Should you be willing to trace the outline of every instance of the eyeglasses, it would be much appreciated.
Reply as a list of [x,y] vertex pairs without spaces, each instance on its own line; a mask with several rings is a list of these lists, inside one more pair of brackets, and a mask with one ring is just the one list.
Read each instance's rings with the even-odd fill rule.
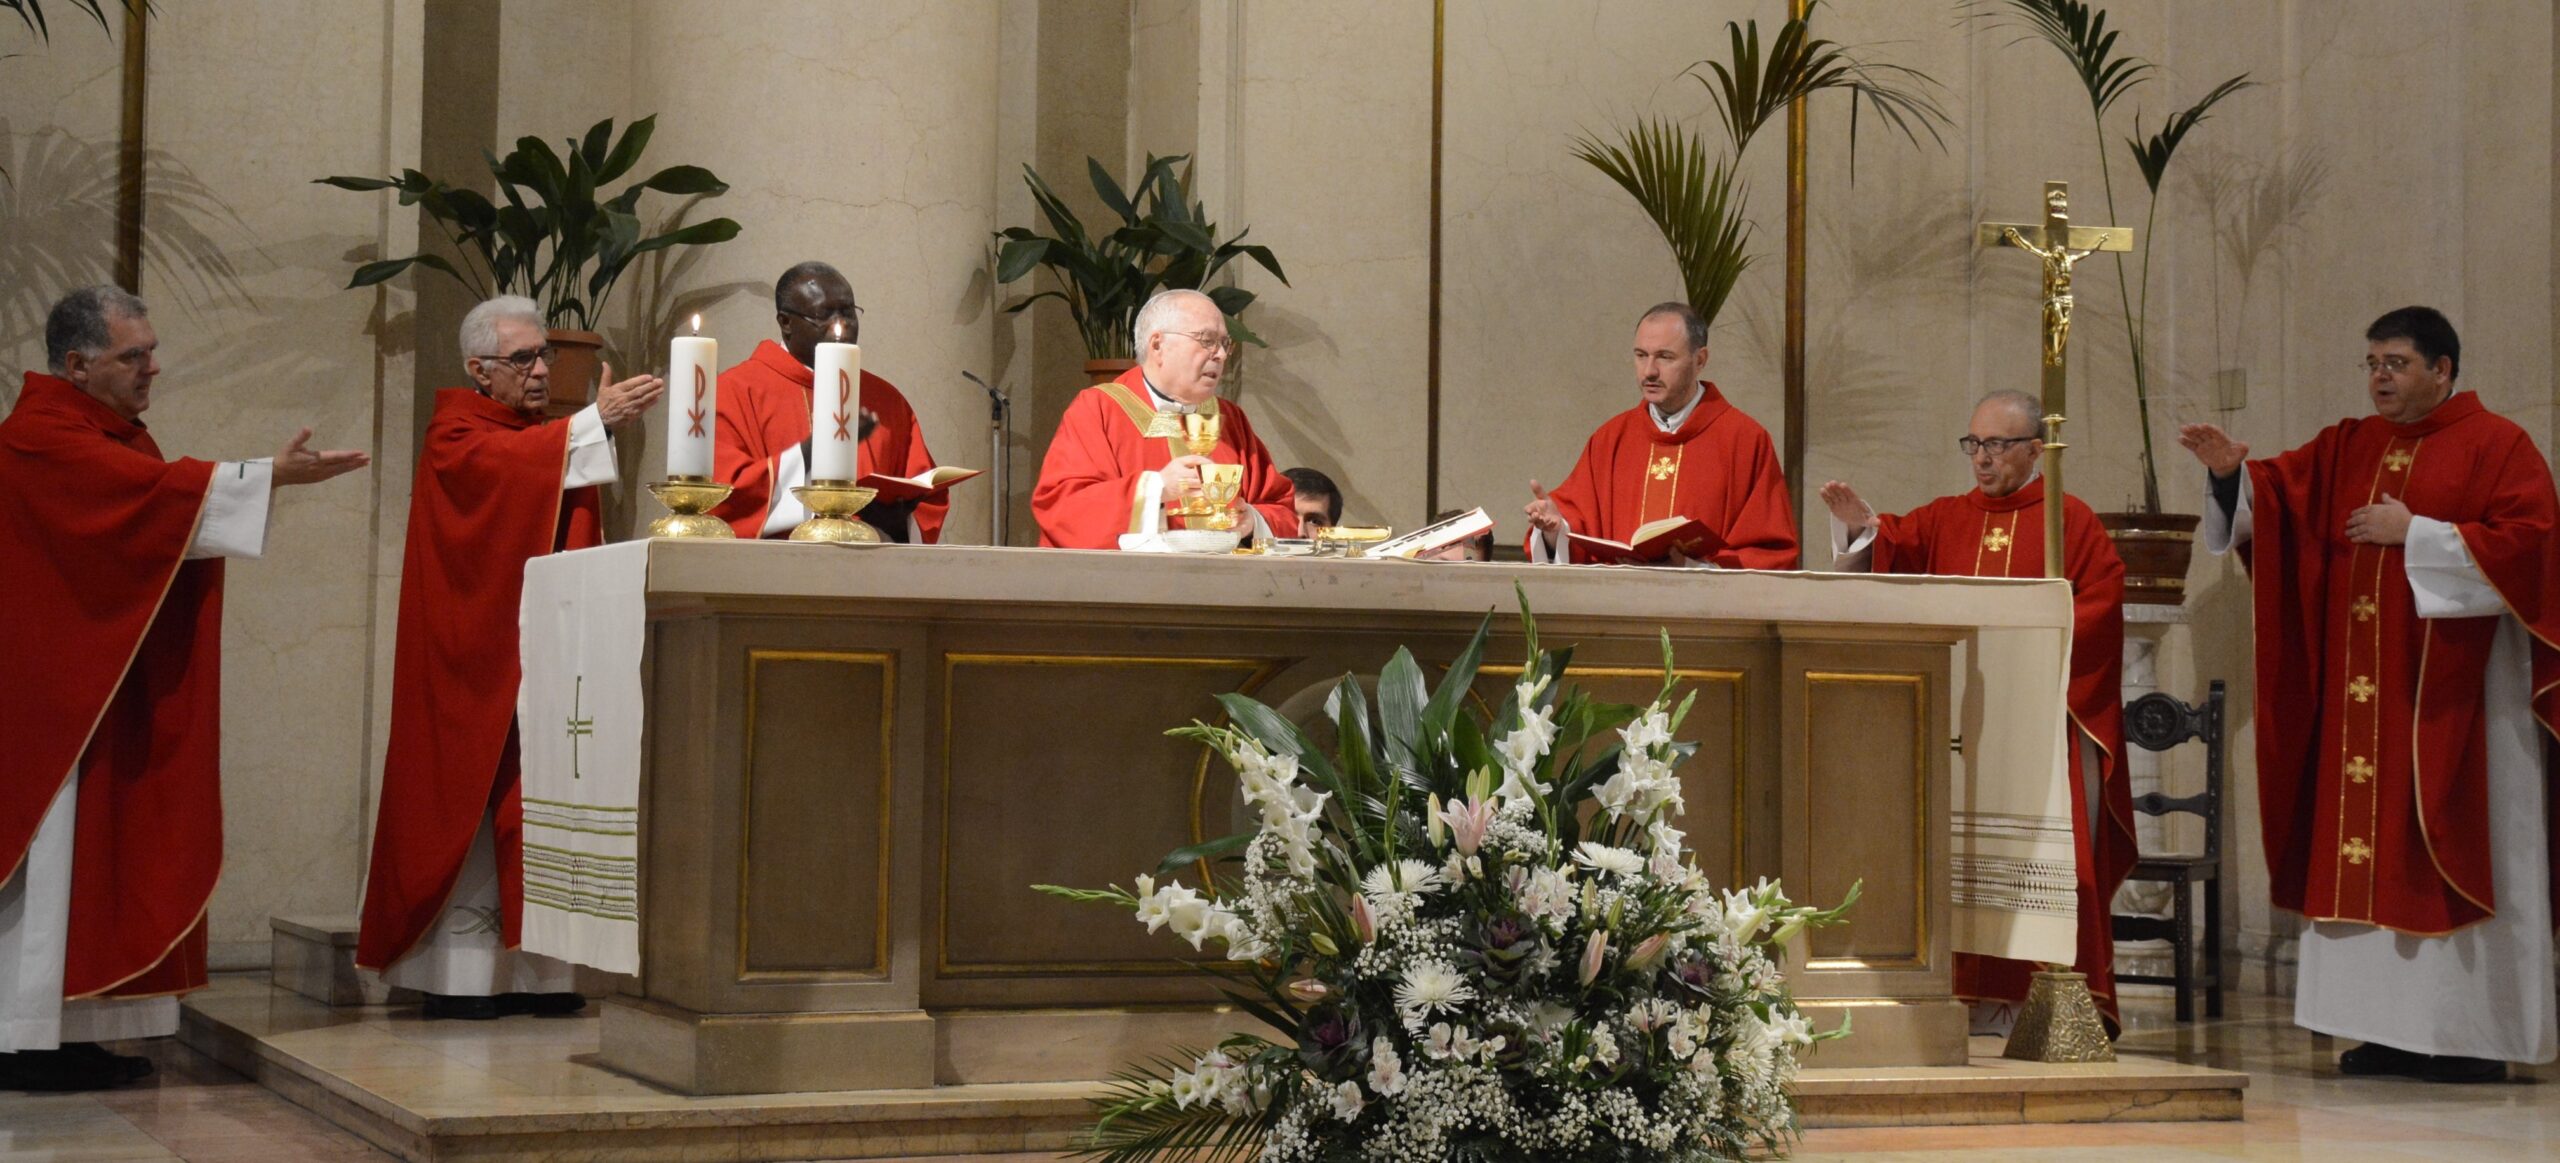
[[1174,332],[1206,348],[1220,352],[1231,357],[1237,350],[1237,342],[1227,335],[1205,332],[1196,333],[1186,332]]
[[2359,362],[2358,370],[2369,376],[2378,372],[2386,371],[2390,374],[2396,376],[2404,373],[2414,366],[2414,361],[2407,357],[2395,355],[2378,359],[2367,357]]
[[541,347],[509,354],[490,354],[473,357],[486,361],[503,362],[520,374],[529,372],[537,361],[549,364],[555,360],[556,348],[547,344]]
[[2003,454],[2015,447],[2027,444],[2039,438],[2031,436],[2004,438],[1979,438],[1968,435],[1957,440],[1958,447],[1968,456],[1975,455],[1984,450],[1989,450],[1995,456]]
[[815,315],[787,308],[778,308],[783,313],[817,325],[826,326],[841,322],[847,325],[857,325],[863,308],[857,305],[844,310],[821,315]]

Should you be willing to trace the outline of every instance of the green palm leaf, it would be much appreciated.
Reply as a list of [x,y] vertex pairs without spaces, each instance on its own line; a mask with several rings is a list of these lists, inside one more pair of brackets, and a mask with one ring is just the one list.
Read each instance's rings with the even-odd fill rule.
[[1745,200],[1732,167],[1722,160],[1711,161],[1700,134],[1657,117],[1620,130],[1617,142],[1606,142],[1587,135],[1576,140],[1575,156],[1603,172],[1629,193],[1661,232],[1681,273],[1689,304],[1712,323],[1752,258],[1746,248],[1752,228],[1744,216]]
[[2188,108],[2170,114],[2158,132],[2146,140],[2141,137],[2141,120],[2137,113],[2134,136],[2125,141],[2150,190],[2157,195],[2167,167],[2183,137],[2203,119],[2212,106],[2225,97],[2253,85],[2245,73],[2225,80]]
[[[2107,29],[2107,13],[2079,0],[1967,0],[1975,15],[2001,23],[2020,25],[2061,52],[2069,60],[2100,116],[2134,87],[2149,79],[2156,67],[2142,58],[2113,52],[2121,32]],[[2008,9],[2005,17],[1997,10]]]

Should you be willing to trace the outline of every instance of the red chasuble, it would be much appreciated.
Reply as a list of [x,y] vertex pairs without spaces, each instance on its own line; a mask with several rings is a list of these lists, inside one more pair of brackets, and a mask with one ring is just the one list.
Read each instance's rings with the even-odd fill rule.
[[[2097,833],[2075,827],[2079,925],[2076,970],[2087,975],[2091,991],[2111,1020],[2118,1014],[2112,967],[2112,901],[2137,859],[2129,781],[2121,760],[2124,751],[2121,683],[2124,571],[2120,557],[2087,505],[2067,494],[2064,505],[2065,567],[2075,595],[2067,711],[2078,736],[2096,744],[2100,769],[2094,781],[2086,779],[2082,747],[2069,748],[2072,819],[2088,821],[2087,786],[2096,783],[2101,800]],[[1992,499],[1981,492],[1939,498],[1904,516],[1879,516],[1871,568],[1878,573],[2027,578],[2044,577],[2045,482],[2038,477],[2007,496]],[[2024,1001],[2036,966],[2030,962],[1959,953],[1954,962],[1955,992],[1959,997]]]
[[204,913],[222,863],[219,757],[222,561],[185,561],[217,466],[198,460],[165,461],[149,433],[58,377],[28,372],[17,406],[0,428],[0,594],[0,771],[0,879],[17,874],[46,811],[77,763],[79,770],[64,996],[138,997],[183,992],[206,984]]
[[493,813],[504,944],[517,945],[521,907],[521,810],[514,719],[519,679],[519,607],[525,564],[538,555],[601,544],[598,488],[564,489],[570,419],[540,421],[472,390],[439,391],[414,482],[401,585],[391,722],[380,807],[361,922],[357,964],[379,971],[408,953],[443,912],[484,813]]
[[1711,559],[1722,568],[1796,570],[1801,557],[1783,474],[1767,431],[1724,398],[1712,382],[1701,382],[1703,395],[1677,432],[1662,433],[1643,403],[1608,420],[1591,436],[1567,480],[1549,493],[1576,532],[1624,541],[1643,524],[1675,515],[1693,518],[1718,531],[1727,545]]
[[[733,492],[711,513],[730,522],[739,538],[758,538],[769,513],[779,457],[809,440],[814,373],[779,344],[767,339],[746,360],[720,374],[716,396],[715,479],[733,485]],[[861,472],[913,477],[937,467],[910,404],[891,383],[867,371],[861,374],[860,402],[878,421],[862,440],[859,454]],[[919,503],[912,512],[923,542],[936,544],[950,502],[944,497]],[[885,505],[865,509],[864,518],[885,529]],[[891,536],[904,538],[904,523],[901,518]]]
[[[1031,503],[1044,547],[1113,549],[1127,529],[1139,474],[1162,469],[1181,452],[1177,438],[1144,437],[1129,400],[1141,411],[1153,407],[1140,369],[1132,368],[1116,381],[1127,395],[1116,398],[1109,385],[1089,387],[1071,401],[1050,444]],[[1209,456],[1216,463],[1241,465],[1244,470],[1240,498],[1260,512],[1276,537],[1296,537],[1298,530],[1292,485],[1275,467],[1241,407],[1232,401],[1216,401],[1219,439]]]
[[2248,544],[2255,598],[2258,763],[2263,832],[2274,903],[2315,919],[2355,921],[2415,934],[2446,934],[2494,913],[2481,690],[2498,617],[2419,619],[2400,547],[2354,544],[2343,535],[2349,514],[2388,493],[2416,514],[2456,525],[2471,558],[2532,635],[2533,711],[2547,729],[2554,728],[2554,688],[2560,680],[2560,569],[2553,536],[2560,512],[2548,466],[2525,431],[2463,391],[2412,425],[2370,416],[2340,422],[2300,448],[2249,464],[2254,535]]

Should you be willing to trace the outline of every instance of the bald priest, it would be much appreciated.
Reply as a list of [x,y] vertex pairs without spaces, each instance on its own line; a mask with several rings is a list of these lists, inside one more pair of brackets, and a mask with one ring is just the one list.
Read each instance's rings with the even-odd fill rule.
[[1531,562],[1599,561],[1592,543],[1575,543],[1576,535],[1624,543],[1637,541],[1638,531],[1680,517],[1703,524],[1717,541],[1693,555],[1673,549],[1671,564],[1789,571],[1799,566],[1798,537],[1783,474],[1767,431],[1730,403],[1712,383],[1699,378],[1709,357],[1706,321],[1686,303],[1664,302],[1646,310],[1635,329],[1634,362],[1641,398],[1635,407],[1608,420],[1591,436],[1567,479],[1551,493],[1532,480],[1527,549]]
[[[1177,504],[1181,486],[1201,480],[1203,465],[1237,465],[1242,475],[1237,500],[1247,519],[1237,529],[1293,538],[1299,530],[1292,483],[1274,464],[1239,404],[1218,399],[1217,388],[1235,349],[1217,304],[1199,291],[1170,290],[1157,293],[1139,310],[1133,335],[1140,363],[1114,382],[1085,389],[1070,403],[1049,448],[1031,502],[1044,547],[1111,549],[1128,529],[1144,473],[1161,473],[1166,506]],[[1164,418],[1195,416],[1216,420],[1217,442],[1207,455],[1188,454],[1181,435],[1150,436]]]

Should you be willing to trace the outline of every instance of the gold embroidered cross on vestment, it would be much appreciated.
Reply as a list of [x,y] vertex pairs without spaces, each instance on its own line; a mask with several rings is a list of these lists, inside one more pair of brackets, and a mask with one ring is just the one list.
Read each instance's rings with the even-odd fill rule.
[[2012,536],[2006,529],[1992,528],[1985,533],[1982,543],[1985,548],[1992,552],[2006,552],[2013,540]]

